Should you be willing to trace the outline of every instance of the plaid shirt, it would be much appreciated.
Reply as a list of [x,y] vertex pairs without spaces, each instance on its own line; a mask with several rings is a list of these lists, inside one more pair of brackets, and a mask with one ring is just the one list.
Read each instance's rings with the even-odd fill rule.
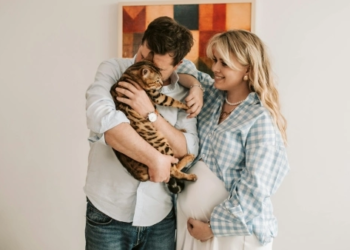
[[[287,159],[286,150],[280,133],[274,124],[268,110],[262,105],[256,93],[250,93],[243,103],[238,106],[222,123],[217,124],[226,93],[214,88],[214,80],[207,74],[198,71],[198,79],[204,87],[204,106],[198,117],[198,130],[200,141],[200,152],[197,158],[205,162],[210,169],[224,182],[226,189],[230,192],[230,196],[220,204],[215,207],[211,215],[211,227],[215,236],[238,236],[255,234],[262,245],[270,242],[277,234],[277,221],[273,213],[273,209],[270,197],[275,193],[289,170],[289,165]],[[197,72],[193,72],[193,66],[183,63],[177,73],[186,73],[196,76]]]

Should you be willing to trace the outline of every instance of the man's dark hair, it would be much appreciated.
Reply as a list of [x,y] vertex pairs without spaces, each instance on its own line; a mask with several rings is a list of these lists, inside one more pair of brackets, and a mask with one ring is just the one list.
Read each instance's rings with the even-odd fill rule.
[[193,37],[189,29],[179,24],[172,18],[165,16],[154,19],[150,24],[149,24],[142,38],[142,45],[146,41],[149,49],[155,54],[164,55],[168,53],[173,56],[173,66],[177,65],[189,52],[193,44]]

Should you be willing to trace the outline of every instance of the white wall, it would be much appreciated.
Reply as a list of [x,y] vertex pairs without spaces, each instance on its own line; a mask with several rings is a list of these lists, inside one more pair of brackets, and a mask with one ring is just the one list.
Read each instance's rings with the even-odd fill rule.
[[[0,232],[0,250],[63,250],[84,249],[84,222],[85,202],[82,188],[85,180],[88,148],[84,109],[85,101],[85,90],[92,81],[97,67],[100,61],[117,55],[117,1],[99,0],[64,0],[58,1],[36,0],[0,0],[0,118]],[[279,83],[284,113],[289,122],[289,157],[292,170],[273,200],[281,231],[274,245],[276,250],[310,250],[349,249],[350,203],[350,165],[347,157],[350,149],[350,108],[348,66],[348,59],[350,55],[350,3],[346,0],[329,1],[323,0],[257,0],[256,32],[266,43],[270,49]]]
[[350,88],[349,70],[350,46],[350,2],[345,0],[328,1],[324,0],[295,0],[291,1],[269,0],[258,1],[257,24],[257,32],[268,45],[274,58],[275,71],[279,78],[279,85],[282,97],[284,112],[289,122],[288,134],[289,138],[289,145],[288,150],[291,167],[291,172],[274,199],[276,215],[278,216],[280,228],[279,236],[275,242],[275,249],[281,250],[312,249],[324,250],[328,249],[341,250],[350,249],[349,243],[350,209],[350,164],[348,158],[350,151],[350,99],[348,95]]

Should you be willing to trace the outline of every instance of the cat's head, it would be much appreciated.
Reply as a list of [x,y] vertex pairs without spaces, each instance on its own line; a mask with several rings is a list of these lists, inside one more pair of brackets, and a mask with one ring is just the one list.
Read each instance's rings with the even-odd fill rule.
[[162,76],[159,68],[155,66],[152,62],[145,60],[144,61],[140,61],[132,65],[129,69],[131,70],[132,74],[136,74],[140,80],[141,79],[143,80],[141,81],[136,82],[145,90],[159,90],[163,85]]

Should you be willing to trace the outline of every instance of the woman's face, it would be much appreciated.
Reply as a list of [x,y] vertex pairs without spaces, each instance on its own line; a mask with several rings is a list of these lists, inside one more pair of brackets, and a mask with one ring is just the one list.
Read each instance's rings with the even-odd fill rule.
[[220,55],[214,48],[213,51],[213,59],[212,70],[214,74],[215,83],[214,85],[217,89],[225,91],[236,90],[239,88],[246,88],[248,83],[245,81],[243,81],[243,77],[247,74],[248,67],[241,65],[236,58],[232,54],[230,57],[231,61],[237,69],[230,68]]

